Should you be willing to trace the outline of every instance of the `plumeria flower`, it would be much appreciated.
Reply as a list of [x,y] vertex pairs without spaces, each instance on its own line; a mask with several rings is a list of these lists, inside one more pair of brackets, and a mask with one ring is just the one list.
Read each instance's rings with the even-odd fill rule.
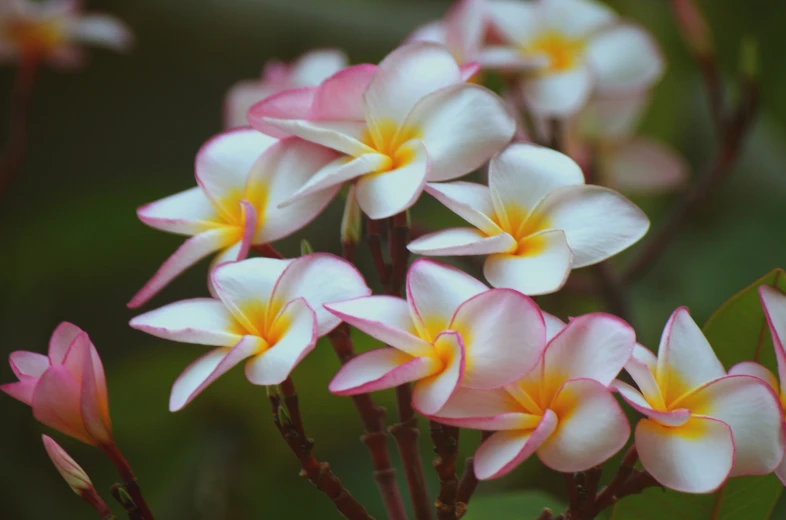
[[54,330],[49,343],[48,355],[24,351],[13,351],[9,357],[11,368],[20,381],[0,386],[0,390],[32,407],[34,417],[44,424],[90,445],[107,447],[113,444],[108,406],[107,390],[103,366],[96,350],[86,333],[71,323],[63,322]]
[[2,0],[0,4],[0,61],[46,60],[58,66],[69,67],[81,64],[83,58],[79,44],[92,44],[120,51],[127,50],[133,42],[133,36],[124,23],[112,16],[99,14],[83,15],[80,11],[80,2],[76,0],[45,0],[41,1],[21,0]]
[[[786,295],[778,290],[769,286],[760,286],[759,293],[772,337],[778,368],[778,378],[765,367],[755,362],[742,362],[735,365],[729,370],[729,375],[750,375],[761,379],[768,383],[779,397],[781,407],[786,411],[786,351],[783,347],[786,343]],[[776,469],[775,473],[786,486],[786,457]],[[786,421],[782,427],[786,433]]]
[[202,298],[180,301],[136,317],[129,322],[132,327],[162,338],[217,347],[188,366],[174,384],[170,399],[170,410],[177,411],[224,373],[245,359],[245,377],[255,385],[274,385],[285,381],[295,367],[315,346],[318,338],[327,334],[340,324],[340,320],[323,308],[323,304],[365,296],[371,293],[359,272],[345,260],[328,254],[312,254],[292,260],[257,258],[217,266],[212,275],[218,299]]
[[422,413],[435,414],[459,388],[490,389],[515,381],[537,364],[544,346],[546,329],[541,311],[532,300],[520,293],[510,290],[490,290],[483,283],[456,269],[433,261],[421,259],[413,263],[407,276],[406,299],[388,296],[372,296],[326,305],[328,310],[344,321],[390,346],[361,354],[343,366],[329,385],[330,392],[340,395],[352,395],[389,388],[414,381],[413,406]]
[[[445,47],[434,43],[418,42],[402,46],[387,56],[376,69],[351,68],[330,78],[299,106],[291,93],[283,93],[252,108],[248,115],[251,124],[262,131],[270,132],[270,127],[334,149],[345,154],[313,176],[287,203],[317,191],[353,180],[357,183],[356,195],[359,206],[372,219],[386,218],[406,210],[414,204],[427,181],[450,180],[475,170],[509,142],[515,132],[515,123],[500,99],[484,87],[463,83],[461,68]],[[313,113],[307,118],[298,119],[275,117],[277,109],[282,115],[291,113],[292,104]],[[373,73],[364,91],[357,90],[364,83],[357,78],[366,78]]]
[[638,241],[648,230],[649,220],[641,210],[618,193],[606,188],[584,184],[584,177],[578,165],[568,157],[550,149],[527,144],[514,144],[492,159],[489,168],[489,187],[467,182],[429,183],[425,190],[475,227],[447,229],[423,236],[408,244],[411,252],[424,255],[489,255],[484,264],[484,274],[492,286],[510,288],[532,295],[551,293],[562,287],[572,269],[591,265],[607,259]]
[[209,254],[219,251],[210,269],[220,263],[245,259],[251,246],[273,242],[289,235],[302,228],[317,216],[337,193],[339,185],[315,192],[284,208],[279,208],[278,204],[289,197],[318,170],[335,159],[336,153],[323,147],[297,139],[276,140],[248,127],[225,132],[208,141],[198,152],[195,169],[198,186],[141,207],[137,213],[141,221],[154,228],[191,237],[167,260],[128,305],[132,308],[140,307],[182,272]]
[[493,27],[503,41],[502,45],[491,48],[501,64],[507,61],[514,63],[524,57],[541,60],[542,65],[522,80],[522,93],[529,108],[534,114],[551,117],[564,117],[579,111],[592,92],[622,92],[635,90],[651,85],[663,74],[664,65],[659,50],[648,33],[636,25],[621,21],[609,7],[591,0],[488,0],[487,12]]
[[607,460],[624,446],[630,434],[630,427],[624,414],[608,387],[631,356],[635,342],[635,333],[629,325],[614,316],[598,313],[572,319],[565,328],[550,327],[558,333],[549,341],[539,365],[521,379],[496,390],[482,391],[460,388],[432,419],[446,424],[496,432],[479,447],[475,455],[475,474],[480,479],[492,479],[505,475],[535,453],[547,467],[562,472],[576,472],[586,470]]
[[336,49],[321,49],[311,51],[303,55],[289,65],[276,60],[271,61],[266,64],[260,79],[246,80],[241,81],[232,86],[226,96],[224,104],[224,119],[226,128],[233,128],[247,125],[247,111],[256,103],[272,95],[285,90],[303,87],[315,87],[330,76],[343,69],[349,64],[345,53]]
[[687,493],[709,493],[720,487],[730,476],[768,474],[778,466],[784,455],[784,441],[782,432],[783,412],[776,396],[771,387],[759,378],[746,375],[728,375],[701,331],[684,307],[674,311],[664,330],[657,357],[644,347],[638,347],[625,369],[638,386],[638,390],[619,380],[613,384],[628,404],[647,417],[636,425],[635,444],[643,467],[663,486]]

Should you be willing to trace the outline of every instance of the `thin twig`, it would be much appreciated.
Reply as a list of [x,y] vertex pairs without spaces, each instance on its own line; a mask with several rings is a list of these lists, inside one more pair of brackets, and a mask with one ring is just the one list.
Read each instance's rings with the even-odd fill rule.
[[543,510],[537,518],[536,520],[553,520],[553,514],[551,510],[547,508],[544,508]]
[[23,57],[15,77],[11,95],[11,103],[8,135],[6,147],[0,163],[0,202],[11,182],[16,176],[22,164],[27,146],[28,134],[28,116],[32,95],[35,75],[40,61],[37,56],[30,55]]
[[430,432],[437,456],[433,461],[440,483],[440,489],[435,503],[438,520],[456,520],[456,500],[458,488],[458,479],[456,473],[456,461],[458,454],[459,428],[430,421]]
[[367,224],[367,232],[366,236],[369,247],[377,274],[383,286],[387,288],[389,280],[389,269],[385,261],[382,248],[382,233],[384,228],[381,221],[368,219]]
[[124,487],[141,513],[140,520],[154,520],[154,516],[145,500],[133,471],[129,464],[117,446],[113,443],[110,445],[102,445],[101,449],[113,464],[122,478]]
[[619,275],[614,269],[610,261],[607,260],[596,265],[594,269],[598,279],[600,291],[607,305],[610,312],[628,322],[631,322],[631,308],[621,279]]
[[110,490],[112,497],[121,505],[128,515],[129,520],[143,520],[143,517],[132,498],[128,494],[123,485],[118,483],[113,485]]
[[[459,519],[465,515],[470,501],[477,487],[479,482],[475,474],[474,467],[474,457],[468,457],[465,462],[463,473],[459,482],[456,497],[456,518]],[[489,438],[495,432],[489,431],[481,431],[481,443]]]
[[627,481],[635,472],[635,466],[638,459],[638,454],[635,445],[632,445],[625,454],[617,471],[612,480],[601,492],[596,498],[592,510],[593,515],[596,515],[603,510],[617,501],[621,496]]

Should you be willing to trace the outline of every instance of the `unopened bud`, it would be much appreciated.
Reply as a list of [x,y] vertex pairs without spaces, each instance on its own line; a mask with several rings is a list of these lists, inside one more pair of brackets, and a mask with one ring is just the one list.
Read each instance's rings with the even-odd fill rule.
[[743,77],[747,79],[754,79],[758,77],[760,64],[760,58],[758,44],[757,40],[750,36],[748,36],[742,39],[740,55],[740,72]]
[[47,435],[43,435],[42,438],[47,453],[58,471],[66,482],[77,495],[83,496],[90,491],[94,492],[94,487],[90,479],[81,467],[67,454],[63,448]]
[[305,239],[303,239],[300,244],[300,248],[301,256],[304,256],[309,255],[314,253],[314,250],[309,241]]
[[681,30],[683,37],[696,54],[703,56],[711,53],[713,48],[711,33],[709,28],[703,16],[692,0],[672,0],[672,2],[677,22]]
[[291,424],[291,416],[287,410],[284,406],[280,406],[277,411],[278,415],[279,424],[283,425],[287,425]]
[[362,214],[357,202],[355,195],[355,185],[352,185],[349,190],[346,202],[341,225],[341,244],[356,244],[361,240],[362,224]]

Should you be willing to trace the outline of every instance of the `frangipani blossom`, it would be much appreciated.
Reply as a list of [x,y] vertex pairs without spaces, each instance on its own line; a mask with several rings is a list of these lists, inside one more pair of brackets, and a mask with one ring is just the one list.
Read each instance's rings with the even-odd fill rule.
[[[770,286],[760,286],[759,292],[773,341],[778,369],[778,377],[772,374],[767,368],[754,362],[742,362],[735,365],[729,370],[729,375],[750,375],[761,379],[770,385],[778,396],[782,408],[786,411],[786,351],[783,347],[786,343],[786,294]],[[776,469],[775,473],[786,486],[786,457]],[[786,433],[786,421],[783,426]]]
[[32,407],[34,417],[44,424],[88,444],[96,446],[108,446],[112,444],[111,421],[109,415],[107,390],[103,366],[96,350],[86,333],[71,323],[63,322],[54,331],[51,337],[47,356],[27,351],[13,351],[9,357],[11,368],[20,381],[0,386],[0,390]]
[[638,241],[648,230],[649,220],[639,208],[616,192],[599,186],[584,185],[584,177],[578,165],[568,157],[550,149],[527,144],[514,144],[491,160],[489,171],[489,187],[467,182],[429,183],[425,190],[475,227],[447,229],[423,236],[410,243],[408,247],[413,253],[425,255],[489,255],[484,264],[484,274],[492,286],[510,288],[532,295],[551,293],[562,287],[572,269],[596,264],[618,253]]
[[643,467],[662,485],[682,492],[707,493],[714,491],[730,476],[769,474],[778,466],[784,455],[784,442],[782,430],[783,412],[776,396],[771,387],[759,378],[746,375],[728,375],[701,331],[683,306],[673,313],[663,332],[657,358],[646,348],[638,347],[625,369],[638,386],[638,390],[618,380],[613,384],[628,404],[647,417],[636,425],[635,444]]
[[515,381],[537,364],[545,343],[546,326],[540,310],[532,300],[520,293],[510,290],[489,290],[485,285],[459,270],[433,261],[420,259],[413,263],[407,277],[407,299],[388,296],[371,296],[328,305],[327,309],[344,321],[390,346],[361,354],[345,364],[330,383],[329,390],[337,395],[351,395],[389,388],[414,381],[413,406],[423,414],[435,414],[459,388],[490,389]]
[[661,76],[664,66],[659,50],[649,34],[637,25],[621,21],[609,7],[591,0],[487,0],[487,13],[495,30],[504,41],[503,45],[490,48],[486,52],[494,51],[499,63],[521,61],[522,57],[542,61],[542,65],[526,76],[522,82],[522,94],[531,111],[537,115],[553,117],[566,117],[578,111],[593,92],[621,92],[634,90],[649,86]]
[[211,276],[218,299],[202,298],[179,301],[136,317],[129,322],[132,327],[162,338],[218,347],[189,365],[173,385],[169,410],[176,411],[182,408],[210,384],[241,361],[246,360],[245,376],[254,385],[273,385],[283,382],[295,367],[316,345],[316,341],[339,325],[340,320],[324,309],[323,304],[365,296],[371,293],[359,272],[345,260],[328,254],[312,254],[292,260],[257,258],[219,265]]
[[265,65],[261,79],[245,80],[241,81],[232,86],[226,96],[224,106],[224,123],[226,128],[234,128],[248,125],[247,118],[248,110],[256,103],[272,95],[285,90],[303,87],[315,87],[330,76],[343,69],[349,64],[345,53],[336,49],[321,49],[307,52],[289,65],[276,60],[270,61]]
[[524,377],[502,388],[486,391],[459,389],[432,419],[446,424],[496,432],[480,446],[475,454],[475,475],[482,480],[502,477],[535,453],[546,466],[561,472],[579,472],[602,463],[622,448],[629,437],[630,429],[626,418],[608,387],[631,356],[635,342],[635,333],[629,325],[614,316],[598,313],[586,315],[573,319],[549,341],[539,365]]
[[133,42],[133,36],[125,24],[113,16],[98,14],[84,15],[80,13],[80,2],[76,0],[45,0],[41,1],[21,0],[1,0],[0,5],[0,61],[39,60],[46,60],[56,65],[67,67],[79,65],[82,61],[82,53],[79,44],[91,44],[121,51],[127,50]]
[[317,171],[336,157],[336,153],[323,147],[294,138],[279,141],[249,128],[242,128],[220,134],[203,145],[196,158],[196,179],[199,186],[141,207],[137,213],[141,221],[154,228],[191,237],[163,264],[152,278],[133,298],[127,306],[134,308],[141,306],[186,269],[212,253],[220,251],[211,267],[221,263],[245,259],[251,246],[273,242],[294,233],[315,218],[333,198],[340,186],[331,186],[315,192],[284,208],[279,208],[279,203],[288,198]]
[[[434,43],[418,42],[405,45],[393,51],[375,69],[371,66],[350,67],[328,79],[314,92],[301,90],[285,92],[262,102],[249,111],[249,120],[254,127],[275,136],[294,135],[346,154],[316,173],[288,202],[295,201],[316,191],[355,180],[358,205],[372,219],[386,218],[410,208],[420,195],[426,182],[452,179],[474,171],[509,142],[515,132],[515,123],[500,99],[486,88],[464,83],[460,67],[445,47]],[[291,115],[299,111],[301,115],[296,119]]]

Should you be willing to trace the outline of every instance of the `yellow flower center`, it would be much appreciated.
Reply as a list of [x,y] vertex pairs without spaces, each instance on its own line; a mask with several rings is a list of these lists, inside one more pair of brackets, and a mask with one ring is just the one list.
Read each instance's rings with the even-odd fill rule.
[[552,229],[552,225],[547,216],[537,212],[531,212],[521,207],[505,207],[505,216],[496,216],[492,220],[504,231],[510,235],[516,240],[516,245],[507,253],[519,256],[534,256],[542,252],[546,246],[546,239],[532,235],[548,229]]
[[51,20],[30,21],[28,20],[18,20],[10,22],[3,31],[8,38],[16,43],[23,53],[28,54],[47,54],[52,52],[64,43],[65,39],[65,34],[61,25],[58,20],[53,19]]
[[522,54],[529,56],[544,56],[548,58],[549,62],[546,72],[559,72],[571,69],[576,65],[583,55],[586,45],[585,41],[581,39],[569,37],[554,30],[549,30],[542,33],[536,38],[521,49]]
[[379,153],[388,157],[389,161],[374,173],[381,173],[397,169],[406,166],[414,160],[414,150],[410,147],[404,145],[409,141],[420,137],[420,131],[414,128],[400,127],[394,121],[388,120],[373,121],[368,127],[361,138],[361,142],[374,149]]

